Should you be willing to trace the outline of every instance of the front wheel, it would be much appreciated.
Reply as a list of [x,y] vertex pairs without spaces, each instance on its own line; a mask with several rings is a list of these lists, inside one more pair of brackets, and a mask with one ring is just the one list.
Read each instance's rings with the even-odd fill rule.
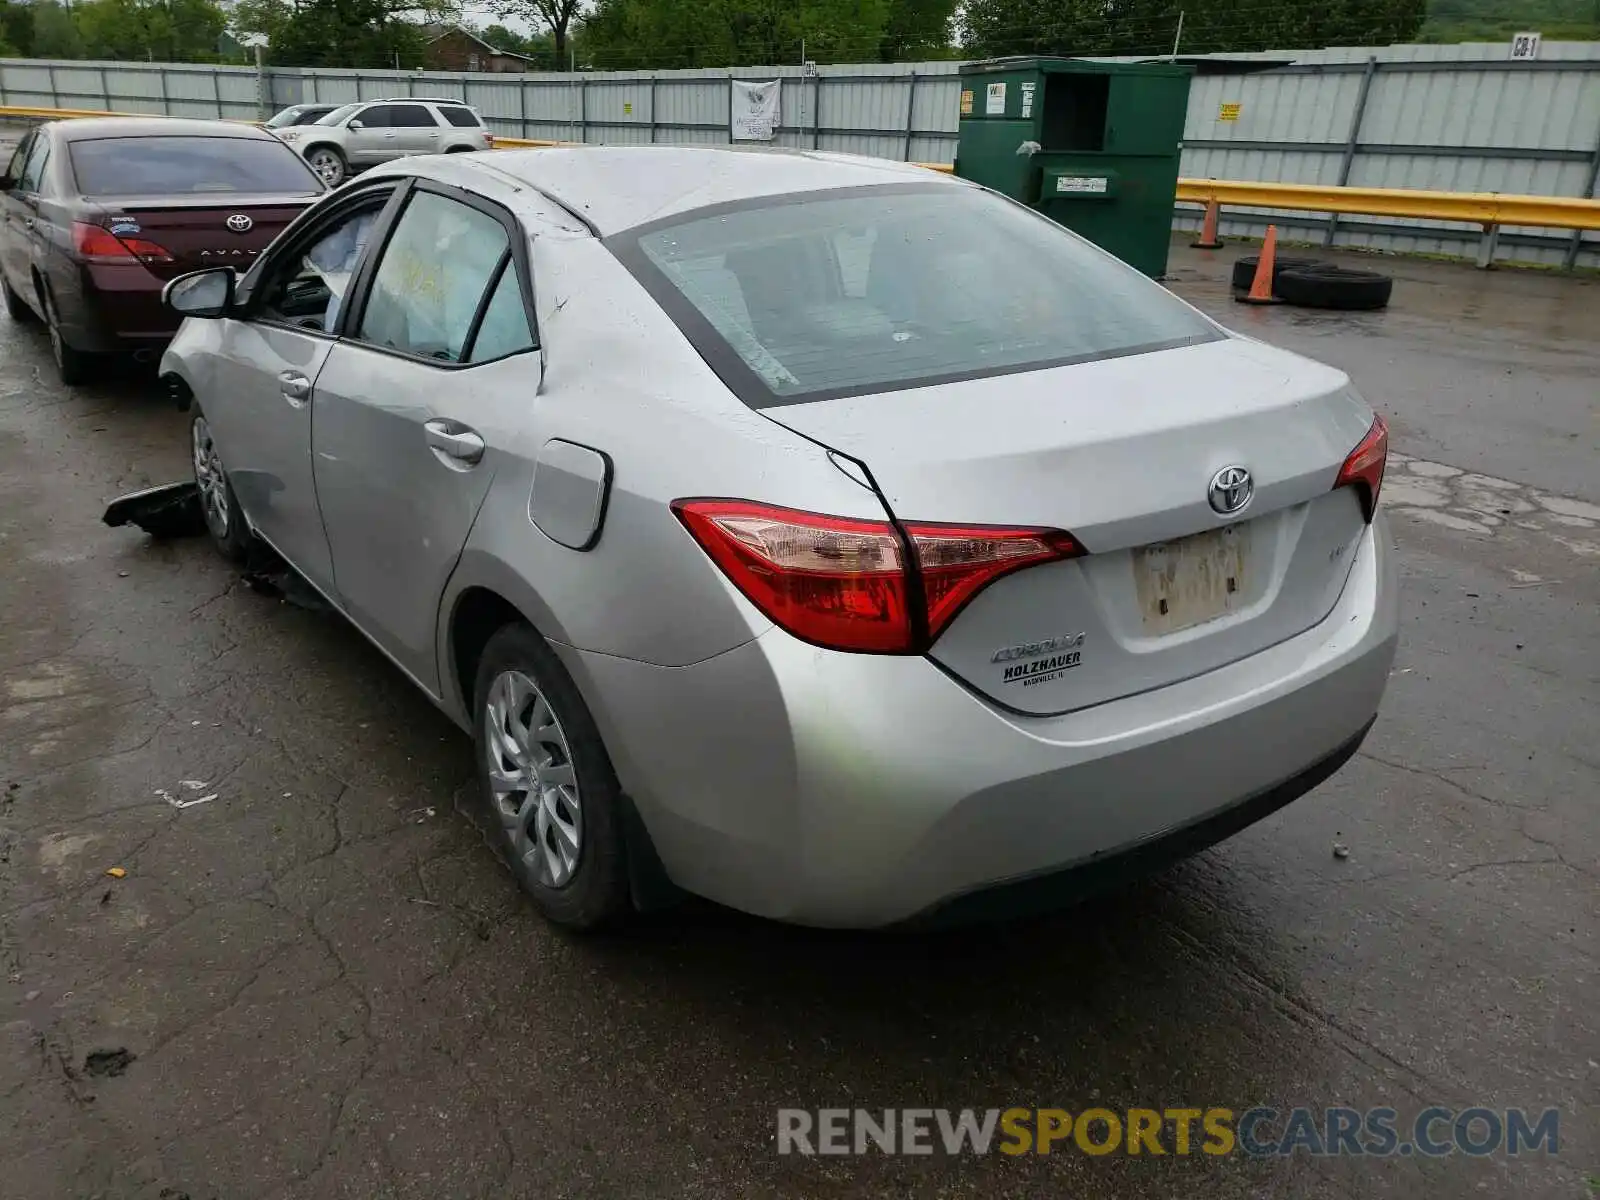
[[319,146],[310,151],[306,156],[307,163],[329,188],[337,187],[345,178],[348,172],[348,163],[344,156],[335,146]]
[[220,555],[230,563],[241,564],[247,560],[253,539],[241,514],[205,415],[196,406],[191,421],[191,441],[194,476],[209,537]]
[[594,721],[569,674],[543,638],[529,626],[519,623],[503,627],[488,641],[479,664],[474,689],[475,744],[481,801],[489,817],[487,832],[493,846],[547,919],[575,930],[591,930],[619,923],[631,909],[622,824],[620,787]]

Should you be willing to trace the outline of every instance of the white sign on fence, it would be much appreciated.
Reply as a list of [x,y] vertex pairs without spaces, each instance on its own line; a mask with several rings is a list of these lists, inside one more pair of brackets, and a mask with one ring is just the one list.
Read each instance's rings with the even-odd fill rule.
[[1511,46],[1511,59],[1516,60],[1536,60],[1539,55],[1541,36],[1540,32],[1520,32],[1513,35]]
[[758,83],[731,80],[731,121],[730,136],[733,141],[771,141],[781,119],[780,94],[780,80]]

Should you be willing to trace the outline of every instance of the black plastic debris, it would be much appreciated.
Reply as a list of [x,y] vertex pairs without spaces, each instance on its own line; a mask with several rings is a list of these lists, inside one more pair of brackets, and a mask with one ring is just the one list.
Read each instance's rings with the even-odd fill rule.
[[320,594],[296,572],[267,548],[259,547],[241,577],[246,585],[259,594],[276,597],[285,602],[313,612],[332,611]]
[[134,524],[154,537],[163,539],[196,536],[207,531],[197,483],[187,481],[150,488],[118,498],[108,505],[103,516],[104,523],[114,528]]
[[85,1074],[95,1077],[112,1077],[122,1075],[134,1060],[136,1056],[125,1048],[117,1048],[110,1050],[96,1050],[87,1054],[84,1065]]

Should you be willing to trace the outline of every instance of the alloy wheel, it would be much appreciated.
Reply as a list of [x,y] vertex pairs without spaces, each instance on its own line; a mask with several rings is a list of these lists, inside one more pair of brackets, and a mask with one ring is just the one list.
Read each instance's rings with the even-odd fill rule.
[[583,824],[580,792],[566,734],[543,692],[529,676],[513,669],[497,674],[489,689],[485,709],[487,764],[496,813],[511,842],[513,853],[541,885],[555,889],[567,886],[578,868],[583,848]]
[[194,474],[200,493],[202,507],[209,530],[219,540],[227,539],[231,526],[231,511],[226,486],[226,478],[221,460],[204,417],[197,416],[192,423],[192,443]]
[[344,164],[337,154],[330,150],[318,150],[309,157],[309,165],[327,186],[335,186],[341,181],[344,171]]

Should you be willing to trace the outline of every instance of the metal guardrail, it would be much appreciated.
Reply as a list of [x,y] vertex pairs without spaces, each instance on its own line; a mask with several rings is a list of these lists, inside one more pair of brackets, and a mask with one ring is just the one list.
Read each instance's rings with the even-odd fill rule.
[[[1485,231],[1477,253],[1477,265],[1484,269],[1492,264],[1502,226],[1566,229],[1579,231],[1600,229],[1600,199],[1493,193],[1480,193],[1192,179],[1178,180],[1177,202],[1256,209],[1323,212],[1336,215],[1356,215],[1450,221],[1479,225]],[[1568,255],[1568,267],[1575,256]]]
[[[1482,226],[1485,236],[1479,248],[1478,266],[1488,266],[1492,262],[1501,226],[1511,226],[1600,231],[1600,199],[1493,193],[1477,193],[1201,179],[1179,179],[1176,200],[1181,203],[1255,209],[1322,212],[1339,215],[1357,215],[1451,221]],[[146,115],[92,110],[0,106],[0,117],[41,120]],[[583,143],[493,136],[495,148],[545,148]],[[929,170],[952,173],[950,164],[917,163]]]

